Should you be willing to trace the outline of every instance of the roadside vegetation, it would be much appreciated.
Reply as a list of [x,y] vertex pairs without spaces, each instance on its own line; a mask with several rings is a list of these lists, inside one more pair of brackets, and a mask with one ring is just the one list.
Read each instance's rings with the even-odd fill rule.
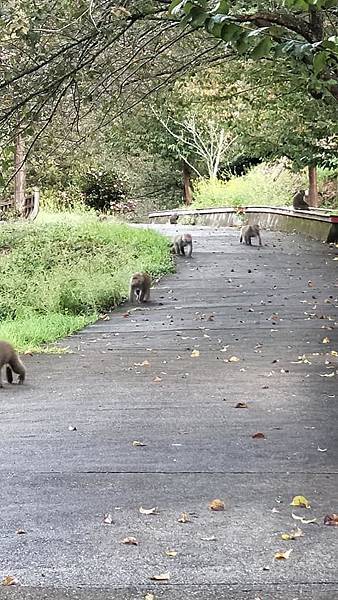
[[137,229],[122,224],[102,223],[93,218],[87,217],[84,222],[65,224],[65,215],[63,215],[63,224],[46,222],[40,225],[25,224],[3,225],[0,230],[0,338],[12,342],[19,351],[38,351],[42,345],[50,343],[71,333],[96,320],[100,314],[112,308],[126,298],[129,278],[133,271],[146,270],[155,277],[162,275],[172,270],[172,263],[168,250],[168,240],[152,231]]
[[[306,171],[296,173],[278,163],[271,165],[263,163],[252,168],[244,175],[240,177],[233,176],[228,181],[220,179],[199,179],[194,186],[192,208],[200,208],[230,206],[285,206],[291,204],[296,189],[306,189],[308,185]],[[335,186],[336,172],[318,168],[318,192],[323,195],[324,205],[327,195],[332,196],[332,190]],[[333,197],[329,203],[330,208],[338,208],[338,197],[335,202]]]

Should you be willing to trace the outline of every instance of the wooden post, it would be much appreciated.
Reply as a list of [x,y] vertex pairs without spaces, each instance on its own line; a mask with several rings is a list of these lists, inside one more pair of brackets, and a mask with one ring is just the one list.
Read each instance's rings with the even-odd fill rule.
[[192,202],[192,189],[190,175],[190,171],[189,167],[185,161],[183,159],[182,163],[183,185],[183,197],[184,203],[189,206]]
[[308,170],[309,191],[307,200],[309,205],[313,207],[318,207],[319,201],[318,203],[318,198],[317,175],[317,169],[316,165],[312,165],[308,167]]
[[26,181],[26,166],[24,162],[25,156],[25,148],[23,139],[21,134],[18,132],[16,139],[15,154],[15,158],[14,163],[16,175],[14,181],[14,199],[15,207],[18,211],[22,212],[24,208],[25,201]]

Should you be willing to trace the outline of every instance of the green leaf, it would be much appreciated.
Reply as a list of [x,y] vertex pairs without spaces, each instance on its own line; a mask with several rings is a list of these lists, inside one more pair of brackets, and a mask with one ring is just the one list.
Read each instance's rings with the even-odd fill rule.
[[266,32],[271,28],[267,27],[263,27],[250,31],[247,35],[247,37],[254,37],[259,36],[263,33],[261,32]]
[[246,33],[242,33],[242,34],[238,40],[236,42],[236,49],[239,54],[242,54],[248,51],[249,45],[249,41],[248,37]]
[[313,61],[313,71],[315,75],[317,75],[325,69],[328,57],[326,52],[322,51],[315,54]]
[[223,25],[221,32],[221,36],[222,40],[228,42],[238,40],[242,33],[242,28],[239,26],[235,24],[231,23],[227,23]]
[[264,37],[257,45],[252,51],[251,54],[252,58],[257,59],[261,58],[269,54],[269,52],[272,46],[272,42],[271,38],[267,37]]
[[171,14],[174,16],[178,16],[182,10],[185,3],[185,0],[173,0],[170,5],[169,8],[169,14]]
[[196,6],[192,8],[189,14],[190,19],[189,19],[192,26],[194,27],[198,27],[204,24],[207,18],[207,15],[204,10]]
[[213,12],[218,13],[227,14],[229,11],[230,6],[228,0],[220,0],[216,6],[215,11]]

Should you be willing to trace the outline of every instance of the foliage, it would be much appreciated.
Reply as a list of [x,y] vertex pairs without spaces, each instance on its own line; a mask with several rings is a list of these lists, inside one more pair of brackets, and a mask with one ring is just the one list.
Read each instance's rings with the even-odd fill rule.
[[338,49],[336,0],[288,0],[276,2],[264,2],[260,0],[243,4],[241,1],[231,2],[227,0],[222,0],[216,3],[212,0],[172,0],[170,7],[171,14],[185,25],[189,24],[194,30],[204,27],[207,33],[224,42],[229,50],[235,51],[241,55],[258,61],[267,56],[272,56],[275,60],[281,57],[287,57],[306,83],[308,89],[314,96],[332,94],[338,101],[338,69],[337,65]]
[[126,193],[123,182],[119,179],[115,173],[111,172],[96,172],[93,171],[86,173],[83,177],[81,188],[84,196],[84,204],[90,208],[100,212],[111,213],[126,213],[134,210],[134,204],[126,199]]
[[262,164],[251,169],[247,174],[242,177],[233,177],[227,182],[220,180],[201,180],[195,185],[195,189],[193,207],[198,208],[230,206],[283,206],[291,203],[292,196],[296,190],[306,186],[306,174],[296,174],[285,168],[281,165],[270,166],[266,164]]
[[[36,344],[39,336],[39,344],[54,340],[61,334],[67,333],[93,320],[102,311],[110,309],[126,297],[129,277],[133,271],[146,270],[156,276],[172,270],[167,240],[153,231],[130,228],[125,225],[101,223],[93,219],[79,224],[10,225],[4,225],[0,231],[0,304],[1,332],[12,332],[21,349]],[[32,339],[27,339],[27,333],[20,328],[32,318]],[[40,333],[33,330],[39,322],[41,326]]]

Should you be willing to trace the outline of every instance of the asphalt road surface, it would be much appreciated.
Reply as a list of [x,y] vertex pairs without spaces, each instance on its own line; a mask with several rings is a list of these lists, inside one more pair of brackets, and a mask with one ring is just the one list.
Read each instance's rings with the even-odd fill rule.
[[[1,466],[1,532],[0,577],[14,576],[18,584],[0,588],[0,598],[19,600],[155,600],[212,600],[336,600],[338,596],[338,526],[324,526],[324,516],[338,512],[337,269],[337,249],[294,235],[263,233],[264,247],[239,245],[236,229],[193,228],[195,245],[192,259],[177,259],[177,273],[160,280],[153,290],[150,304],[132,309],[126,304],[89,328],[62,342],[72,353],[25,357],[28,373],[26,386],[6,386],[1,392],[0,444]],[[311,508],[289,506],[294,496],[306,496]],[[303,536],[285,541],[280,536],[300,527]],[[211,511],[208,504],[216,498],[224,502],[224,511]],[[183,230],[171,225],[157,228],[169,234]],[[136,537],[137,545],[120,543],[127,537]],[[170,579],[161,582],[150,579],[163,574]],[[276,560],[276,552],[287,553],[288,558]],[[141,507],[147,511],[156,507],[154,514],[140,514]]]

